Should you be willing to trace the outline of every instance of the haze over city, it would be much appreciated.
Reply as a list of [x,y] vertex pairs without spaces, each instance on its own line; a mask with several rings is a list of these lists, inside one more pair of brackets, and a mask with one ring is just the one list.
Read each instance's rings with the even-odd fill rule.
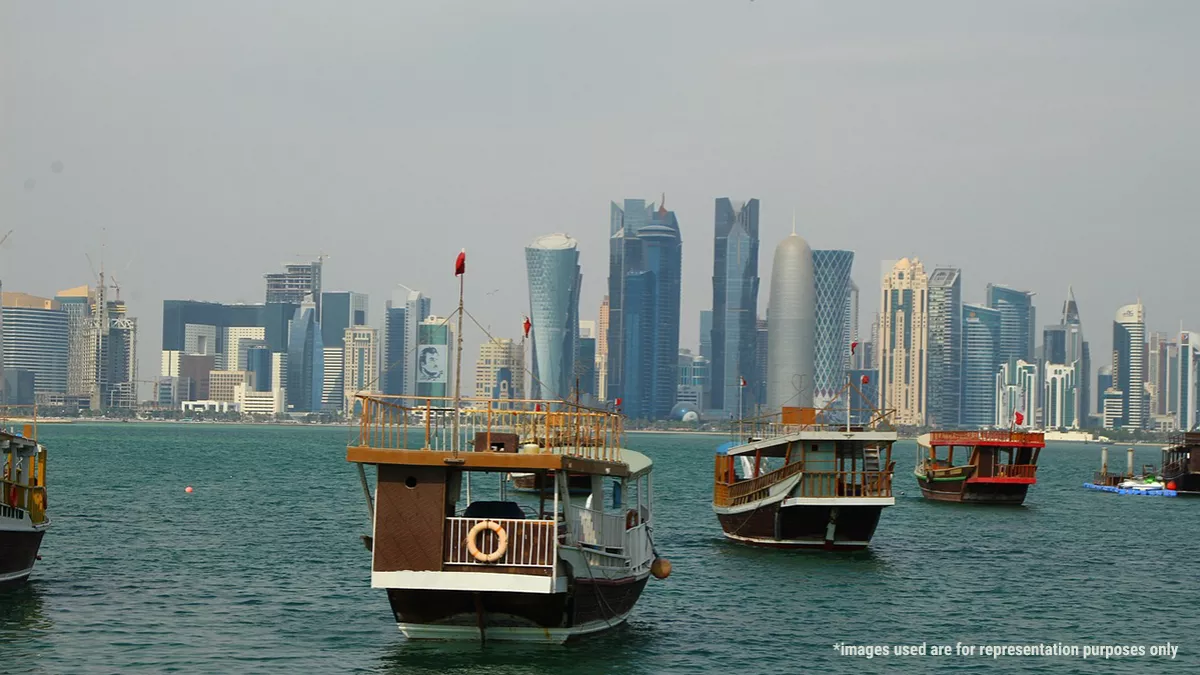
[[[1200,100],[1191,70],[1200,59],[1200,7],[1185,2],[815,3],[760,1],[573,4],[529,3],[288,3],[286,10],[238,3],[109,3],[61,8],[38,2],[0,6],[0,66],[4,122],[0,129],[0,215],[13,234],[0,253],[4,289],[45,295],[93,281],[85,252],[117,277],[131,312],[143,323],[138,355],[144,376],[157,373],[163,299],[262,302],[263,274],[327,253],[324,288],[369,293],[374,325],[397,282],[424,290],[441,316],[455,305],[454,255],[465,246],[471,255],[467,307],[496,334],[517,337],[529,304],[522,248],[540,234],[562,231],[578,239],[583,279],[579,316],[594,320],[606,287],[609,201],[661,198],[678,216],[683,242],[681,346],[696,348],[699,312],[711,305],[713,198],[761,199],[760,277],[770,279],[771,250],[793,227],[816,248],[852,248],[865,328],[878,308],[881,261],[910,256],[963,268],[963,300],[981,303],[986,282],[1034,290],[1039,324],[1054,322],[1072,285],[1097,366],[1106,361],[1115,309],[1142,298],[1150,331],[1200,326],[1192,269],[1199,237],[1192,184],[1200,166]],[[482,336],[466,344],[468,367]]]

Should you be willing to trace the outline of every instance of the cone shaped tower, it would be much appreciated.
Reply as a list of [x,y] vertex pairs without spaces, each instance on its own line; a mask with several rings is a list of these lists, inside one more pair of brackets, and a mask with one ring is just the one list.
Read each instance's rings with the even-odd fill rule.
[[794,233],[777,245],[773,260],[768,311],[768,351],[767,400],[768,412],[778,412],[781,407],[812,407],[813,393],[815,366],[814,348],[816,331],[816,296],[812,250],[806,240]]

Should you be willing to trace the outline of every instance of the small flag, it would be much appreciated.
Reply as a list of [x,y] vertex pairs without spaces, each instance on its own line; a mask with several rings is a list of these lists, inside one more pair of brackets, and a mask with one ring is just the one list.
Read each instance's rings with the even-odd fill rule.
[[622,398],[619,397],[615,399],[615,406],[619,408],[621,406],[622,402]]
[[1024,415],[1018,410],[1015,414],[1015,425],[1022,425],[1024,420]]
[[851,346],[850,344],[851,354],[853,355],[858,345],[858,341],[852,341]]
[[532,326],[530,318],[527,315],[524,319],[523,326],[524,337],[528,339],[530,332]]
[[744,377],[740,377],[740,387],[744,387],[748,385]]
[[535,412],[540,412],[541,410],[541,405],[540,403],[536,403],[535,406]]
[[861,383],[866,386],[869,382],[869,376],[864,374],[861,378]]
[[458,255],[455,262],[455,276],[459,276],[465,274],[465,249],[462,249]]

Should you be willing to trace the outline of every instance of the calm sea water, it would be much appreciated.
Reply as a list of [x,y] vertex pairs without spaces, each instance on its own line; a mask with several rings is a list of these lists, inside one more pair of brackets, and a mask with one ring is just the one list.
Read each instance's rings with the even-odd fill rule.
[[[1099,663],[1102,672],[1195,672],[1200,665],[1200,565],[1200,500],[1128,497],[1085,491],[1079,486],[1099,466],[1098,446],[1053,445],[1044,452],[1038,483],[1023,508],[990,508],[927,503],[920,498],[912,473],[914,444],[896,445],[898,503],[885,511],[870,552],[847,555],[762,551],[725,542],[710,508],[712,448],[723,439],[711,436],[631,434],[628,444],[656,460],[656,542],[675,567],[669,580],[649,584],[627,628],[563,647],[408,643],[396,630],[383,592],[369,588],[369,557],[358,538],[369,525],[356,473],[343,459],[348,429],[190,425],[44,425],[41,438],[49,447],[49,501],[54,522],[30,585],[0,595],[0,673],[273,672],[463,673],[858,672],[1093,672],[1097,660],[1039,657],[893,656],[868,659],[840,655],[831,645],[968,644],[1180,645],[1178,658],[1128,658]],[[1137,452],[1137,464],[1159,462],[1156,448]],[[1113,451],[1114,463],[1124,464],[1124,451]]]

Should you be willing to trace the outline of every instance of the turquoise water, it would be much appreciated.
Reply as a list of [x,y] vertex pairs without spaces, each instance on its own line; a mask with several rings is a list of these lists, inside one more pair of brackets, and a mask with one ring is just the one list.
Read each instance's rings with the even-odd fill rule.
[[[1044,451],[1039,479],[1024,507],[975,507],[924,502],[912,477],[913,443],[897,445],[897,505],[885,511],[870,552],[846,555],[764,551],[725,542],[710,508],[712,447],[724,439],[710,436],[632,434],[628,444],[655,459],[656,543],[675,568],[669,580],[649,584],[627,628],[563,647],[409,643],[397,632],[383,592],[369,588],[369,558],[359,539],[369,525],[356,473],[343,459],[348,429],[193,425],[43,425],[41,438],[49,447],[49,502],[54,522],[30,585],[0,595],[0,673],[231,672],[508,673],[941,672],[1093,672],[1098,662],[1077,657],[892,656],[869,659],[840,655],[831,645],[968,644],[1180,645],[1176,660],[1148,656],[1099,662],[1101,672],[1197,672],[1200,663],[1200,613],[1197,608],[1200,500],[1118,496],[1080,488],[1099,465],[1098,446],[1054,445]],[[1159,463],[1156,448],[1137,452],[1137,463]],[[1114,464],[1124,465],[1124,451],[1113,451]]]

